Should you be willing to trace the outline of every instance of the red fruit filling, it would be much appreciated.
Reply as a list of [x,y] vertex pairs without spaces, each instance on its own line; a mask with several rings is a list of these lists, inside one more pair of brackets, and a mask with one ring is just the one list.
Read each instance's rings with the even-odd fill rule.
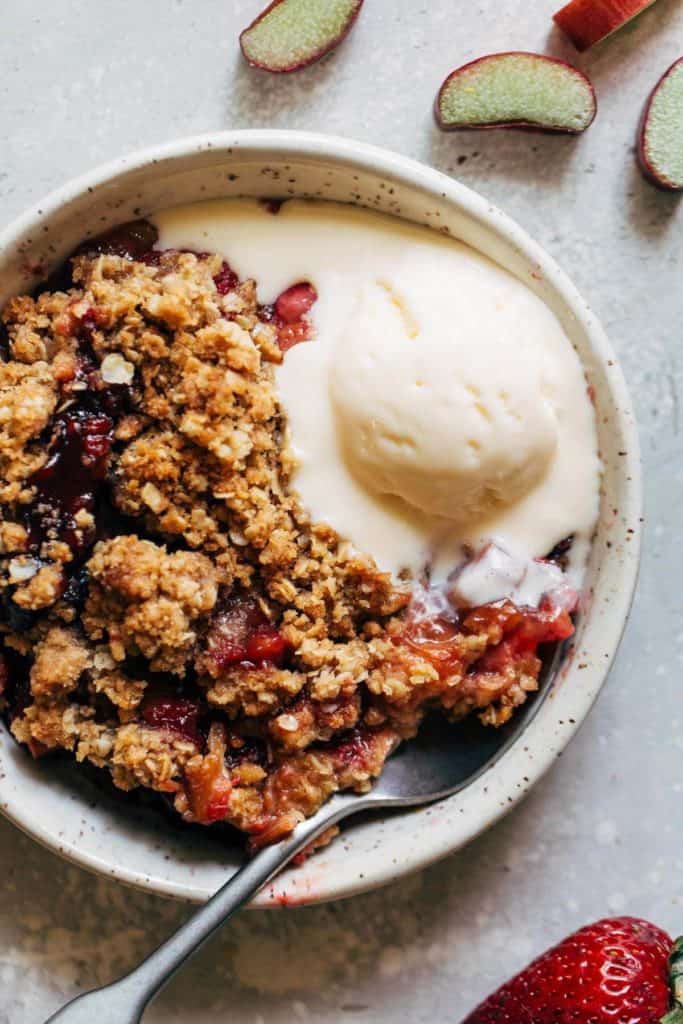
[[89,306],[84,312],[77,315],[73,313],[73,333],[81,343],[79,354],[79,360],[82,372],[86,367],[88,372],[92,372],[98,367],[94,355],[90,346],[92,342],[94,332],[106,325],[106,317],[97,307]]
[[224,295],[234,290],[237,286],[239,282],[239,277],[232,269],[228,263],[224,261],[218,274],[214,278],[214,282],[217,290],[220,295]]
[[574,627],[568,611],[554,607],[548,603],[542,603],[539,609],[527,609],[522,613],[518,612],[519,621],[515,622],[514,618],[510,619],[504,638],[499,644],[487,652],[477,663],[477,670],[488,672],[502,672],[518,659],[536,655],[539,645],[563,641],[574,635]]
[[288,649],[288,645],[284,638],[274,626],[268,625],[257,628],[248,638],[246,644],[247,660],[254,662],[270,662],[278,665],[282,664]]
[[365,769],[369,761],[371,747],[366,734],[358,729],[354,729],[348,738],[339,743],[333,750],[334,757],[338,764],[346,768],[354,768],[361,771]]
[[214,780],[211,789],[211,793],[205,807],[204,814],[201,820],[209,824],[220,821],[225,819],[229,811],[232,788],[231,782],[227,775],[218,774]]
[[434,665],[442,678],[462,669],[462,650],[461,641],[463,632],[477,632],[494,627],[501,628],[504,638],[475,663],[475,671],[502,672],[517,659],[536,655],[539,645],[567,640],[575,630],[569,613],[575,609],[566,610],[555,606],[545,598],[538,609],[529,608],[519,609],[509,601],[483,606],[463,616],[420,618],[409,621],[406,632],[399,640]]
[[314,287],[308,282],[300,282],[290,287],[280,294],[273,305],[263,306],[260,311],[262,319],[275,325],[278,333],[278,343],[281,350],[285,352],[296,344],[310,340],[313,335],[313,327],[308,315],[318,296]]
[[282,665],[288,652],[288,644],[277,628],[270,623],[256,600],[246,596],[238,596],[230,599],[222,611],[215,616],[209,628],[206,639],[206,659],[209,670],[216,674],[234,665],[245,663]]
[[312,336],[312,327],[307,321],[303,320],[295,324],[289,325],[285,325],[278,330],[278,344],[281,350],[285,352],[296,345],[310,340]]
[[229,812],[232,789],[231,781],[226,771],[225,756],[225,731],[221,725],[213,725],[210,730],[208,742],[210,752],[196,764],[188,764],[185,775],[185,792],[194,819],[202,824],[211,824],[225,819]]
[[461,663],[460,649],[456,641],[461,634],[458,616],[454,612],[453,619],[442,616],[414,619],[408,622],[407,631],[399,640],[433,665],[441,677],[445,677],[458,670]]
[[317,293],[311,284],[306,281],[292,286],[280,294],[275,303],[275,315],[286,324],[293,324],[301,320],[310,310],[317,298]]
[[97,486],[105,477],[111,448],[113,423],[110,417],[102,413],[77,409],[57,419],[50,458],[33,476],[29,483],[36,488],[36,495],[27,513],[27,522],[32,545],[38,546],[49,536],[67,543],[76,557],[95,541],[95,528],[80,528],[75,517],[80,511],[93,512]]
[[184,697],[168,694],[152,694],[145,697],[140,712],[142,719],[151,727],[170,730],[201,746],[203,741],[199,728],[200,708],[197,703]]
[[161,253],[153,249],[158,239],[158,229],[147,220],[141,219],[123,224],[79,246],[74,255],[85,253],[95,253],[119,256],[134,261],[140,261],[155,265]]

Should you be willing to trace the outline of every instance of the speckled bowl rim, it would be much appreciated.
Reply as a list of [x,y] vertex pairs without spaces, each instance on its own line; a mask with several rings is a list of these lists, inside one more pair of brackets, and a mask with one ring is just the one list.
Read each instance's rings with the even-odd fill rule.
[[[613,349],[592,310],[557,264],[519,225],[473,190],[428,166],[382,148],[343,138],[308,132],[270,130],[234,130],[194,136],[138,151],[107,163],[64,184],[23,214],[0,234],[1,253],[39,229],[42,222],[73,201],[132,171],[168,166],[209,150],[226,155],[246,150],[264,160],[294,158],[338,164],[342,169],[381,175],[406,188],[454,205],[473,221],[496,234],[541,274],[584,331],[594,363],[607,376],[612,428],[624,441],[620,466],[622,491],[615,540],[601,556],[599,571],[609,582],[608,608],[600,622],[600,650],[575,650],[545,699],[524,729],[491,765],[455,796],[431,808],[403,814],[413,842],[396,857],[388,847],[384,856],[350,870],[327,869],[325,850],[294,871],[286,871],[258,895],[251,906],[276,907],[332,900],[371,890],[434,862],[466,844],[508,812],[546,772],[578,730],[603,686],[622,635],[636,584],[641,544],[642,490],[638,436],[631,401]],[[21,829],[49,849],[87,869],[145,890],[199,903],[213,891],[194,878],[186,884],[149,875],[144,870],[91,855],[32,817],[29,806],[4,794],[4,773],[0,770],[0,812]],[[428,815],[430,828],[422,828]],[[550,701],[553,713],[545,714]]]

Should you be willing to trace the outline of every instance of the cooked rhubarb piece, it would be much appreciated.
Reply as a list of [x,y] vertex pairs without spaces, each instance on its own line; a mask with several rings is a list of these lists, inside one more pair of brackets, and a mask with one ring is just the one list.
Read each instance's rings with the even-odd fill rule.
[[350,30],[361,9],[363,0],[274,0],[240,35],[240,44],[243,54],[251,66],[272,72],[290,72],[310,65],[338,46]]
[[556,23],[569,38],[579,51],[583,51],[606,38],[652,5],[656,0],[571,0],[553,16]]
[[641,168],[646,177],[655,185],[665,190],[676,191],[683,190],[683,58],[679,58],[663,75],[648,98],[641,122],[638,139],[638,155]]
[[186,769],[186,792],[193,819],[205,825],[224,820],[228,816],[232,786],[225,762],[225,730],[221,725],[215,724],[210,728],[208,740],[208,754],[203,758],[189,763]]
[[485,56],[453,71],[444,82],[437,97],[435,111],[437,122],[443,130],[502,128],[526,128],[551,132],[580,133],[592,123],[596,113],[596,99],[591,83],[579,70],[564,62],[533,53],[511,52]]

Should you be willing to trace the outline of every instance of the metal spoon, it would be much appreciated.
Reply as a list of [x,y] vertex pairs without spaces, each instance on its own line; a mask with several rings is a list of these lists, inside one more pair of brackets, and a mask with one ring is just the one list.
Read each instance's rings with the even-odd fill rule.
[[484,729],[474,724],[456,728],[436,721],[422,730],[418,738],[402,746],[387,762],[380,778],[369,792],[364,794],[342,793],[335,795],[312,817],[298,826],[290,836],[273,846],[265,848],[250,860],[196,913],[132,972],[115,983],[80,996],[51,1017],[46,1024],[138,1024],[148,1003],[171,978],[189,957],[197,951],[227,919],[239,909],[300,851],[329,826],[361,811],[415,806],[440,800],[462,788],[488,766],[492,756],[508,746],[518,734],[528,716],[522,713],[512,732]]

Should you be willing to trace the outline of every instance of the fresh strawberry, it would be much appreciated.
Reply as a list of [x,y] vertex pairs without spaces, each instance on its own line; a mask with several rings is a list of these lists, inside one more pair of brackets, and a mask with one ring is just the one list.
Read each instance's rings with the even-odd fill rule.
[[673,944],[667,933],[646,921],[629,917],[602,920],[582,928],[542,955],[495,992],[467,1017],[463,1024],[623,1024],[683,1024],[681,972],[683,968],[683,939]]

